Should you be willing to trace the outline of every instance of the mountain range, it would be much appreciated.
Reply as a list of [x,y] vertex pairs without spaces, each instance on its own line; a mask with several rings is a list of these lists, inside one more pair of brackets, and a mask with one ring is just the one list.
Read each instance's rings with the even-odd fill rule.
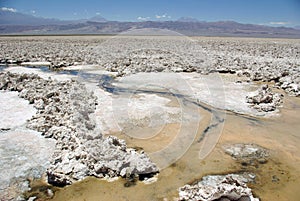
[[130,22],[109,21],[99,15],[88,19],[72,20],[64,20],[44,18],[16,12],[6,11],[0,10],[0,35],[12,35],[53,34],[116,34],[136,29],[143,29],[148,28],[169,30],[177,32],[181,34],[188,35],[215,36],[237,36],[260,37],[275,37],[296,38],[300,38],[300,30],[296,28],[280,27],[274,27],[251,24],[244,24],[232,21],[226,21],[210,22],[200,21],[191,17],[182,17],[175,21],[152,21]]
[[89,19],[69,20],[64,20],[44,18],[31,15],[18,12],[14,12],[5,10],[0,10],[0,25],[2,26],[13,25],[22,26],[27,25],[27,26],[48,25],[63,25],[68,24],[83,23],[87,21],[104,22],[108,21],[106,19],[100,16],[96,16]]

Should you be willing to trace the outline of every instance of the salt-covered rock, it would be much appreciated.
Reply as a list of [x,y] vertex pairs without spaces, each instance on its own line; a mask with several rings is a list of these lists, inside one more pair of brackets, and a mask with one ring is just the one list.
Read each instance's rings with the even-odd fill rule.
[[251,189],[247,187],[246,183],[243,181],[244,179],[242,175],[228,174],[230,175],[212,175],[206,176],[200,181],[193,185],[185,185],[179,189],[179,199],[182,200],[205,201],[222,200],[227,200],[231,201],[236,200],[240,201],[244,200],[257,201],[260,199],[254,197]]
[[259,89],[253,92],[249,93],[249,95],[245,97],[248,104],[249,102],[250,106],[259,111],[267,112],[274,111],[280,106],[282,105],[283,101],[283,95],[278,93],[273,93],[269,87],[268,85],[262,85]]
[[[129,168],[132,174],[147,174],[159,172],[155,164],[151,162],[148,156],[131,149],[127,149],[125,142],[114,137],[108,137],[104,138],[101,133],[96,133],[95,127],[95,117],[93,114],[96,108],[96,98],[92,93],[88,92],[84,85],[74,80],[65,81],[47,80],[41,78],[35,75],[6,73],[0,72],[0,79],[2,82],[2,90],[20,91],[19,96],[29,101],[37,109],[37,113],[31,118],[27,124],[29,128],[39,131],[47,138],[52,138],[56,140],[56,149],[52,157],[50,166],[47,171],[48,178],[48,182],[54,185],[63,186],[85,178],[87,176],[93,176],[102,177],[106,175],[113,177],[121,175],[121,171],[125,168]],[[18,84],[22,84],[22,89],[17,89]]]
[[243,164],[244,165],[255,165],[259,163],[266,163],[268,160],[270,154],[268,150],[258,145],[254,144],[234,144],[232,145],[226,145],[223,147],[226,153],[230,155],[236,160],[237,160]]

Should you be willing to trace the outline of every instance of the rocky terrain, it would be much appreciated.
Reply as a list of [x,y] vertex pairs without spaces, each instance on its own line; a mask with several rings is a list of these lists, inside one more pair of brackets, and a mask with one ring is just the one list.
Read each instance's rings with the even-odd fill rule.
[[40,61],[50,62],[51,68],[58,68],[75,65],[84,64],[93,64],[110,71],[117,72],[119,76],[139,72],[197,72],[203,74],[214,72],[237,74],[238,76],[245,77],[250,81],[274,82],[275,86],[283,89],[290,95],[299,96],[300,80],[299,74],[300,56],[300,43],[298,40],[278,39],[255,39],[207,38],[195,37],[190,39],[173,32],[168,33],[174,36],[148,37],[143,36],[137,37],[133,37],[121,35],[114,37],[61,37],[57,36],[48,38],[44,37],[0,37],[0,62],[3,64],[22,64],[22,62],[29,62]]
[[97,132],[97,126],[93,115],[97,103],[96,98],[91,92],[88,92],[84,85],[72,80],[66,81],[46,80],[34,74],[14,74],[7,72],[0,72],[0,90],[15,91],[19,92],[19,97],[26,99],[37,109],[37,113],[31,118],[27,124],[28,128],[41,132],[44,137],[56,140],[56,145],[54,153],[52,157],[50,166],[47,170],[48,183],[58,186],[64,186],[70,184],[75,181],[81,180],[87,176],[106,177],[113,177],[117,176],[128,177],[134,177],[150,175],[158,172],[158,169],[143,152],[138,152],[133,149],[127,148],[125,142],[114,137],[103,137],[102,134]]

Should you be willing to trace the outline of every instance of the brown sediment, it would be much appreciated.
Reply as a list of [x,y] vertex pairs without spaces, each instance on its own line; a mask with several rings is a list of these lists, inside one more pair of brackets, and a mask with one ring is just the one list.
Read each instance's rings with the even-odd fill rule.
[[[284,105],[281,109],[280,116],[274,117],[267,119],[247,118],[237,115],[228,113],[226,119],[221,138],[212,152],[203,160],[199,160],[199,144],[197,140],[210,122],[210,117],[209,112],[200,109],[200,113],[205,118],[201,121],[197,135],[192,145],[180,159],[159,173],[157,182],[152,183],[147,185],[139,181],[134,185],[128,188],[124,187],[125,179],[121,179],[111,182],[90,177],[82,181],[58,190],[52,200],[91,200],[161,200],[164,198],[171,200],[179,195],[177,189],[186,184],[197,180],[206,175],[213,174],[223,174],[239,172],[251,172],[256,174],[256,178],[255,183],[248,184],[253,190],[254,194],[264,200],[297,200],[300,196],[300,192],[298,188],[300,184],[300,154],[299,150],[300,136],[299,114],[300,110],[300,99],[293,97],[286,97]],[[237,143],[254,143],[270,150],[270,157],[267,163],[261,164],[254,166],[245,166],[234,160],[228,155],[224,153],[222,146]],[[142,140],[131,138],[126,135],[118,134],[118,137],[126,139],[129,146],[138,146],[149,152],[155,151],[164,146],[172,140],[172,133],[176,133],[179,124],[168,124],[163,127],[155,137],[147,140]]]
[[256,184],[250,184],[250,187],[253,188],[254,193],[263,200],[296,200],[300,197],[300,193],[298,189],[300,182],[300,155],[299,151],[300,133],[299,134],[300,127],[299,123],[300,99],[293,97],[286,97],[285,100],[284,106],[281,110],[280,116],[258,121],[259,122],[250,122],[240,118],[237,116],[228,116],[226,122],[222,136],[220,140],[220,144],[249,143],[254,143],[269,149],[271,153],[269,161],[265,164],[261,164],[258,168],[250,167],[244,167],[245,170],[249,170],[257,174]]
[[51,199],[56,191],[60,189],[59,188],[48,184],[45,178],[42,178],[42,179],[30,181],[30,191],[26,192],[23,194],[25,199],[29,199],[31,197],[35,197],[39,198],[36,200],[46,200]]
[[[163,148],[173,140],[176,135],[176,134],[180,128],[180,124],[179,123],[176,123],[172,124],[168,124],[163,126],[157,134],[151,138],[144,140],[146,139],[139,139],[133,138],[129,135],[124,134],[123,132],[115,133],[110,134],[113,135],[119,138],[120,139],[124,139],[126,142],[128,147],[136,148],[140,148],[144,150],[146,153],[150,151],[152,152],[160,150]],[[147,131],[146,127],[144,130],[143,128],[143,132],[148,132],[151,130]],[[172,134],[175,133],[175,135]]]

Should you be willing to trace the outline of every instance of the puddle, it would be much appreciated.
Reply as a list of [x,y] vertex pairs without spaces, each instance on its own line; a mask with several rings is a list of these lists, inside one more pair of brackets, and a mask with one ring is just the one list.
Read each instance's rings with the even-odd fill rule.
[[298,189],[300,182],[300,154],[299,150],[300,134],[299,132],[300,128],[299,122],[300,102],[299,98],[291,97],[286,96],[284,106],[281,110],[281,116],[268,119],[260,119],[258,124],[254,122],[250,122],[237,116],[231,115],[226,119],[226,123],[224,127],[224,131],[219,142],[226,144],[243,142],[244,143],[248,142],[257,144],[271,150],[271,158],[269,162],[256,169],[253,170],[258,176],[255,184],[251,185],[255,194],[259,196],[263,200],[298,200],[300,193]]
[[38,69],[42,72],[52,72],[49,68],[49,66],[37,66],[39,67],[33,66],[25,66],[27,67],[23,66],[24,68],[33,69]]
[[7,68],[7,65],[0,65],[0,71],[5,70],[3,69]]
[[[157,182],[146,185],[141,182],[137,182],[137,184],[128,188],[124,187],[125,180],[121,179],[113,182],[108,182],[93,178],[89,178],[70,186],[64,188],[58,191],[52,200],[128,200],[162,200],[165,198],[171,200],[178,195],[177,189],[187,183],[191,183],[205,175],[212,174],[222,174],[246,171],[254,172],[257,176],[255,184],[249,184],[253,190],[254,194],[264,200],[297,200],[300,195],[298,189],[300,181],[300,157],[298,145],[300,142],[300,136],[299,132],[300,128],[298,115],[300,110],[300,100],[289,96],[286,100],[281,116],[277,118],[252,120],[253,119],[245,118],[232,114],[228,114],[221,137],[216,147],[204,160],[200,160],[198,156],[199,148],[199,143],[195,140],[182,158],[160,172]],[[271,150],[271,157],[269,162],[258,167],[244,167],[236,162],[229,156],[224,154],[221,146],[233,143],[255,143]],[[116,133],[117,136],[126,140],[129,146],[140,146],[149,152],[159,149],[161,144],[168,143],[169,138],[163,134],[175,133],[178,128],[178,124],[170,124],[165,127],[157,138],[145,141],[134,139],[120,133]],[[200,138],[207,125],[210,122],[209,113],[200,124],[196,139]]]
[[[198,123],[191,121],[192,117],[185,123],[180,122],[166,123],[156,127],[146,126],[130,126],[119,132],[109,133],[127,141],[128,147],[143,148],[153,161],[159,164],[162,161],[152,156],[171,144],[174,151],[184,151],[184,155],[178,155],[177,161],[168,161],[169,166],[161,170],[156,183],[146,185],[142,182],[138,182],[129,188],[124,187],[125,182],[122,178],[114,182],[108,182],[90,178],[71,186],[67,187],[56,193],[54,200],[97,200],[101,194],[101,200],[161,200],[165,198],[171,200],[178,195],[177,189],[185,184],[190,183],[208,174],[222,174],[244,171],[254,172],[257,176],[257,184],[250,184],[256,195],[264,200],[294,200],[299,196],[296,191],[291,191],[300,183],[299,172],[299,154],[297,154],[297,145],[300,141],[298,131],[300,127],[295,125],[299,118],[295,115],[300,108],[300,102],[297,98],[287,97],[285,101],[285,105],[281,112],[281,116],[267,119],[245,115],[240,115],[235,112],[227,112],[226,116],[218,110],[210,106],[179,90],[170,91],[170,86],[159,86],[156,79],[154,84],[149,80],[141,78],[141,82],[122,80],[108,86],[103,84],[102,87],[115,96],[126,97],[132,100],[142,94],[152,94],[169,99],[168,106],[189,108],[188,113],[193,114],[198,113],[202,119]],[[258,168],[244,167],[234,162],[229,156],[225,155],[221,145],[232,143],[255,143],[271,150],[271,160]],[[183,149],[177,144],[172,144],[177,138],[182,143],[190,141],[188,149]],[[195,124],[197,124],[196,134],[187,137],[185,133],[193,133],[195,129]],[[235,92],[230,100],[229,109],[233,106]],[[121,115],[122,111],[116,110],[121,119],[129,119]],[[142,133],[147,139],[138,137]],[[147,137],[149,133],[156,133],[151,137]],[[127,104],[117,102],[121,107]],[[220,106],[220,101],[214,104]],[[178,136],[186,136],[185,138],[178,138]],[[275,188],[277,193],[271,193]],[[179,134],[182,129],[186,132]],[[252,90],[256,86],[249,86]],[[238,105],[239,109],[245,107]],[[292,140],[294,145],[289,145]],[[219,140],[220,131],[222,135]],[[163,155],[165,159],[169,156]],[[210,99],[205,99],[209,103]]]

